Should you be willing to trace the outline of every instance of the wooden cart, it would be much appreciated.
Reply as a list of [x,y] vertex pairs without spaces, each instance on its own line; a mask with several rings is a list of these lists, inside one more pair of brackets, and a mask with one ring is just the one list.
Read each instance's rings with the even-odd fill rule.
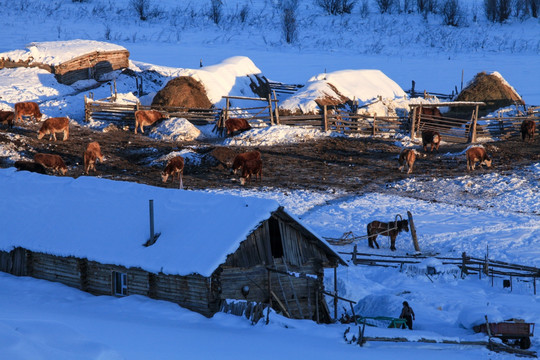
[[533,323],[526,323],[521,320],[507,320],[507,321],[495,323],[488,323],[472,327],[477,332],[482,332],[486,333],[490,336],[499,338],[506,344],[519,346],[522,349],[527,349],[530,347],[531,343],[530,337],[533,336],[535,324]]

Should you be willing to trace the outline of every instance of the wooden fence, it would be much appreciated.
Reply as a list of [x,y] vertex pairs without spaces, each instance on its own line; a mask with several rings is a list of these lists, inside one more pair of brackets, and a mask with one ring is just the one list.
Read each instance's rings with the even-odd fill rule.
[[90,119],[108,121],[116,123],[122,126],[130,125],[134,125],[134,113],[138,110],[144,110],[155,109],[166,113],[173,117],[184,118],[196,125],[201,125],[214,124],[219,118],[221,114],[221,110],[217,109],[206,109],[179,107],[165,107],[161,106],[157,107],[143,106],[138,103],[134,104],[122,104],[111,102],[107,100],[94,100],[85,96],[85,120],[87,123]]
[[[362,265],[388,267],[402,268],[408,264],[418,264],[429,258],[434,258],[440,260],[443,265],[456,265],[460,270],[462,276],[469,275],[488,276],[492,278],[492,285],[495,277],[506,277],[510,279],[509,287],[512,287],[512,278],[524,278],[528,281],[532,282],[534,294],[536,295],[536,279],[540,277],[540,268],[510,263],[489,259],[487,256],[483,259],[469,256],[464,252],[460,258],[433,256],[405,256],[383,255],[364,253],[358,253],[356,244],[351,252],[338,252],[341,254],[351,256],[351,262],[355,265]],[[431,275],[429,268],[426,275]]]
[[536,122],[536,132],[540,132],[540,112],[539,112],[526,116],[508,117],[484,118],[479,119],[477,131],[478,136],[487,137],[495,137],[504,140],[515,137],[521,137],[521,133],[520,130],[522,121],[528,118]]

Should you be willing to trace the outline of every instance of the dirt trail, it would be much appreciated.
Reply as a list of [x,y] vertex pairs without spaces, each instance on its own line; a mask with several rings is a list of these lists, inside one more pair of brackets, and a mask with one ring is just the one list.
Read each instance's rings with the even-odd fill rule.
[[[466,144],[442,144],[440,151],[417,159],[413,174],[408,175],[397,170],[397,157],[401,149],[391,140],[360,138],[333,137],[304,143],[258,147],[264,163],[262,183],[253,182],[247,187],[258,187],[265,186],[286,189],[326,190],[332,188],[352,192],[383,191],[386,182],[394,182],[412,176],[421,181],[437,177],[451,177],[467,174],[464,156],[456,158],[441,155],[449,153],[458,154],[466,148]],[[77,125],[71,125],[69,139],[64,142],[60,133],[57,141],[49,141],[47,136],[41,140],[37,139],[38,124],[28,124],[10,129],[0,126],[0,144],[14,144],[22,156],[31,159],[36,152],[54,153],[62,156],[69,168],[68,176],[77,177],[83,175],[83,154],[89,141],[98,141],[106,160],[96,165],[98,173],[90,175],[117,180],[132,181],[156,186],[177,187],[170,182],[163,184],[159,175],[164,165],[159,164],[151,165],[152,160],[187,146],[204,155],[200,166],[187,165],[184,174],[184,186],[189,189],[222,188],[241,187],[238,177],[230,174],[226,164],[232,161],[235,154],[254,149],[246,147],[224,147],[202,142],[173,142],[150,139],[146,134],[135,134],[131,131],[117,130],[106,132],[96,131]],[[517,139],[484,144],[494,161],[494,169],[474,171],[478,174],[488,171],[505,172],[540,160],[540,139],[528,145]],[[14,164],[0,158],[0,167],[8,167]]]

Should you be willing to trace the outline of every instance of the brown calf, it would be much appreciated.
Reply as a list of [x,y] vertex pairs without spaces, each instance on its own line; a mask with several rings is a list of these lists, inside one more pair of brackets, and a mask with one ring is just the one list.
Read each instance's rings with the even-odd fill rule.
[[183,188],[182,180],[184,165],[184,160],[182,156],[177,156],[169,160],[161,175],[162,181],[164,184],[170,176],[173,180],[173,183],[175,175],[179,175],[178,176],[180,183],[180,188]]
[[41,121],[42,115],[39,108],[38,104],[34,102],[19,102],[14,105],[15,118],[15,122],[20,119],[21,123],[23,122],[23,116],[28,116],[32,118],[36,121]]
[[143,126],[147,126],[151,125],[160,120],[167,118],[169,118],[169,114],[164,114],[158,111],[154,110],[139,110],[135,112],[135,134],[137,134],[137,128],[141,127],[140,128],[141,133],[144,133]]
[[84,171],[88,176],[89,170],[93,169],[94,172],[96,172],[95,164],[98,158],[102,163],[104,158],[101,152],[99,142],[92,142],[88,144],[88,145],[86,150],[84,154]]
[[439,133],[435,131],[431,130],[426,130],[422,131],[422,144],[425,152],[427,152],[427,146],[430,145],[430,152],[432,152],[434,147],[438,152],[441,139],[441,137]]
[[0,123],[5,124],[10,128],[12,128],[14,123],[15,115],[16,114],[12,111],[8,111],[0,110]]
[[57,140],[56,135],[57,132],[63,132],[63,141],[67,140],[69,136],[69,117],[56,117],[54,118],[50,118],[44,121],[38,133],[38,139],[42,139],[45,135],[50,134],[50,139]]
[[231,169],[232,174],[236,174],[237,170],[244,166],[245,161],[261,159],[261,155],[259,151],[251,151],[249,152],[241,153],[235,156]]
[[416,159],[416,151],[413,149],[405,149],[400,153],[398,161],[399,165],[399,171],[403,171],[406,166],[407,168],[407,174],[413,173],[412,172],[414,163]]
[[241,185],[245,185],[246,181],[247,180],[251,181],[251,176],[254,175],[256,180],[258,177],[260,182],[261,180],[262,182],[262,160],[260,159],[257,159],[253,160],[249,160],[245,162],[242,168],[242,175],[240,179]]
[[479,146],[471,147],[466,151],[467,166],[467,170],[474,170],[476,162],[479,162],[479,166],[482,166],[484,164],[489,168],[492,164],[492,159],[488,156],[486,151],[483,147]]
[[27,171],[34,172],[42,174],[46,174],[46,169],[42,164],[32,161],[16,161],[14,165],[17,169],[19,171]]
[[534,120],[528,119],[524,119],[521,125],[521,130],[522,140],[525,141],[530,141],[534,142],[534,137],[536,125]]
[[225,121],[225,126],[227,130],[227,135],[232,135],[237,131],[244,131],[252,129],[246,119],[242,118],[230,118]]
[[67,172],[67,167],[62,159],[59,155],[39,153],[34,155],[34,161],[42,165],[47,168],[51,168],[54,171],[60,173],[64,176]]

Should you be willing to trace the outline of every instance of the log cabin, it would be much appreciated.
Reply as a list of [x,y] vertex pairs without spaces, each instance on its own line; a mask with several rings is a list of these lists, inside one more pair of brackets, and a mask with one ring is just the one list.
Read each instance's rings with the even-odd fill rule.
[[43,69],[53,74],[58,82],[66,85],[70,85],[80,80],[94,79],[99,80],[103,75],[112,71],[129,67],[129,51],[123,47],[115,44],[90,40],[69,40],[69,41],[35,42],[28,44],[25,50],[16,50],[0,53],[0,69],[20,67],[35,67]]
[[[165,188],[87,177],[61,179],[33,173],[17,173],[12,169],[0,170],[0,180],[3,184],[0,194],[4,199],[17,199],[17,203],[0,208],[0,224],[4,236],[0,237],[0,270],[18,276],[28,276],[58,282],[97,295],[125,296],[142,295],[155,299],[166,300],[209,317],[233,302],[271,306],[275,311],[291,318],[330,321],[330,316],[322,292],[324,288],[324,269],[348,264],[323,240],[293,215],[273,200]],[[155,221],[150,222],[150,213],[155,213]]]

